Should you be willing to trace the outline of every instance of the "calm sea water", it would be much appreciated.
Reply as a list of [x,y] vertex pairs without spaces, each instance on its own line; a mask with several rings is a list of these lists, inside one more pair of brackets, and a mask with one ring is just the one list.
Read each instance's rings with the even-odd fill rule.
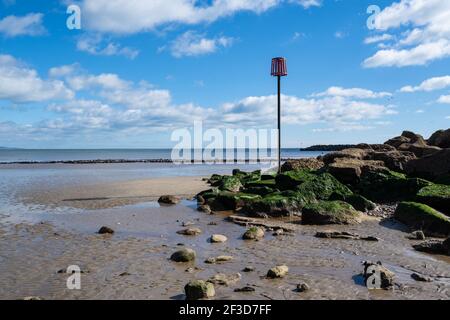
[[[82,149],[78,150],[74,149],[67,150],[59,149],[47,150],[41,149],[37,150],[23,149],[16,149],[12,150],[4,149],[0,149],[0,163],[27,162],[41,162],[64,161],[79,161],[110,160],[148,160],[171,159],[171,149],[86,149]],[[316,157],[324,152],[304,152],[297,149],[282,149],[282,158],[303,158]],[[277,152],[273,151],[267,155],[275,160],[277,156]],[[249,159],[249,151],[246,149],[246,159]]]

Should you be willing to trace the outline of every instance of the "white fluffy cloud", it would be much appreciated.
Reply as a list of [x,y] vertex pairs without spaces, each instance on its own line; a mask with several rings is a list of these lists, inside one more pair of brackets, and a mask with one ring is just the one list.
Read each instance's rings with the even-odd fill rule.
[[23,35],[34,36],[43,34],[47,31],[42,24],[43,20],[43,14],[39,13],[31,13],[24,16],[13,16],[15,15],[8,16],[0,20],[0,33],[3,33],[5,36],[10,37],[22,36]]
[[173,41],[170,47],[171,54],[175,57],[179,58],[185,56],[196,56],[203,55],[215,52],[220,48],[224,48],[228,47],[232,45],[235,39],[229,37],[207,38],[202,34],[198,34],[192,31],[188,31],[181,35]]
[[93,55],[104,56],[123,56],[133,60],[139,55],[140,51],[129,47],[124,47],[119,44],[113,42],[109,42],[103,45],[103,39],[99,36],[85,36],[78,39],[77,44],[77,49],[80,51],[86,52]]
[[283,2],[289,2],[298,4],[306,8],[313,6],[319,6],[322,1],[316,0],[214,0],[210,2],[194,0],[154,0],[150,1],[134,0],[82,0],[81,4],[84,19],[87,27],[91,30],[108,33],[123,33],[121,34],[133,33],[151,30],[159,26],[171,23],[194,24],[205,22],[212,22],[221,18],[245,11],[259,13],[266,11],[278,5]]
[[392,4],[383,10],[375,19],[376,28],[380,31],[390,30],[399,32],[398,40],[394,41],[389,47],[378,51],[375,54],[364,61],[363,65],[368,68],[381,67],[401,67],[417,65],[424,65],[436,60],[446,58],[450,56],[450,1],[434,0],[402,0]]
[[9,100],[14,103],[23,103],[44,101],[54,99],[70,99],[74,97],[74,93],[60,80],[45,80],[39,77],[38,72],[23,65],[13,57],[8,55],[0,55],[0,99]]
[[450,104],[450,95],[444,95],[442,96],[438,99],[439,104],[440,103],[447,104]]
[[325,91],[312,96],[322,97],[327,96],[354,98],[365,99],[373,99],[387,97],[391,96],[392,94],[388,92],[375,92],[370,90],[359,88],[350,88],[334,87],[330,87]]
[[434,77],[426,80],[421,83],[420,85],[416,86],[406,86],[400,89],[401,92],[409,93],[422,91],[429,92],[437,90],[446,89],[444,88],[450,87],[450,76],[443,76],[441,77]]

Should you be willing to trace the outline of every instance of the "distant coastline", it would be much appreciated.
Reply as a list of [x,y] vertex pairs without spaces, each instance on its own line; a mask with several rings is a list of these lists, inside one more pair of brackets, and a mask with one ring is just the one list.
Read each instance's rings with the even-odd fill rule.
[[352,148],[356,146],[354,145],[345,144],[347,145],[315,145],[305,148],[301,148],[300,151],[322,151],[326,152],[335,151],[343,151],[341,150]]

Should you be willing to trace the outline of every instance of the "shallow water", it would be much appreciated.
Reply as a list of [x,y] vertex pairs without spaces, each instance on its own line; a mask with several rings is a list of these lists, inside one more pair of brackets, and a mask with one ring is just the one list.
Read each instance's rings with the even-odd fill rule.
[[[184,201],[177,206],[163,207],[156,203],[143,200],[133,204],[93,210],[66,206],[50,206],[23,199],[46,191],[51,198],[48,185],[58,188],[68,184],[88,185],[156,176],[151,167],[106,165],[97,167],[63,169],[59,167],[2,170],[0,181],[1,222],[0,227],[0,298],[15,299],[26,296],[39,296],[49,299],[183,299],[183,287],[191,279],[207,279],[217,273],[233,274],[238,272],[243,276],[239,283],[229,286],[216,286],[217,299],[450,299],[450,261],[448,257],[428,255],[412,250],[413,241],[406,239],[405,227],[392,221],[367,220],[356,226],[329,226],[325,227],[303,226],[290,221],[296,232],[275,238],[269,232],[262,241],[250,242],[241,240],[245,228],[226,221],[226,213],[211,215],[198,212],[194,202]],[[369,291],[362,283],[361,276],[363,260],[379,261],[396,273],[396,287],[389,291]],[[380,242],[317,239],[315,232],[329,229],[346,231],[381,238]],[[70,291],[65,288],[66,275],[56,271],[76,263],[89,272],[82,275],[82,291]],[[167,260],[171,253],[180,248],[180,244],[195,249],[198,256],[195,264],[177,264]],[[268,269],[281,264],[288,264],[290,271],[285,279],[269,280],[264,277]],[[176,233],[188,220],[204,231],[199,237],[180,236]],[[204,264],[204,259],[231,254],[233,261],[215,265]],[[223,244],[210,244],[207,239],[213,234],[225,234],[229,240]],[[116,232],[112,237],[95,235],[98,228],[104,225],[112,227]],[[431,283],[416,282],[411,277],[413,271],[435,278]],[[301,294],[293,291],[301,280],[311,285],[311,290]],[[251,293],[235,293],[233,289],[253,285],[257,291]],[[255,266],[255,272],[245,273],[241,270],[248,265]],[[186,272],[187,267],[200,267],[192,273]],[[224,173],[232,171],[228,168],[222,168]]]

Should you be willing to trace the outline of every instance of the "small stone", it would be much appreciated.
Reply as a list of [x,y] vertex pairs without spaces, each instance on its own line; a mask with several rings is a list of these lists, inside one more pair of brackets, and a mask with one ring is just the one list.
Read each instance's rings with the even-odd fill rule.
[[277,266],[273,268],[268,271],[267,276],[269,278],[281,278],[286,276],[289,270],[289,268],[285,265],[281,265],[283,266]]
[[413,273],[412,275],[411,273],[411,278],[417,281],[422,282],[432,282],[433,280],[429,277],[422,275],[421,275],[417,273]]
[[252,292],[256,291],[255,288],[248,286],[241,288],[237,288],[233,291],[236,292]]
[[211,214],[211,209],[209,205],[202,205],[198,207],[198,211],[203,212],[209,214]]
[[195,225],[195,223],[190,221],[186,221],[188,222],[182,222],[182,226],[185,227],[189,227]]
[[216,258],[209,258],[205,260],[205,263],[208,264],[216,264],[217,262]]
[[26,301],[41,300],[45,300],[40,297],[36,296],[26,296],[28,297],[24,297],[23,300]]
[[280,236],[284,234],[284,233],[283,229],[277,229],[273,234],[273,236]]
[[164,195],[159,198],[158,202],[162,204],[173,205],[178,204],[181,200],[181,199],[175,196],[171,195]]
[[426,240],[426,236],[425,236],[424,232],[419,230],[420,231],[415,231],[410,234],[407,238],[411,240]]
[[215,222],[211,222],[207,224],[210,226],[214,226],[219,225]]
[[256,269],[252,266],[246,266],[243,270],[243,272],[250,273],[248,272],[252,272]]
[[211,243],[223,243],[227,241],[227,237],[223,235],[215,234],[216,235],[212,235],[210,239]]
[[194,261],[196,257],[196,253],[194,250],[187,248],[174,252],[170,258],[172,261],[179,262],[189,262]]
[[242,276],[239,273],[228,275],[222,273],[218,273],[220,274],[217,274],[208,280],[208,281],[217,285],[222,285],[227,286],[232,285],[240,281]]
[[188,229],[181,230],[177,232],[177,234],[189,236],[196,236],[201,234],[202,233],[201,229],[197,228],[186,228]]
[[381,262],[373,263],[374,262],[365,261],[364,263],[363,261],[364,269],[363,275],[365,280],[366,286],[370,289],[386,289],[391,288],[394,284],[394,280],[395,274],[382,265]]
[[98,234],[114,234],[114,230],[108,227],[104,226],[100,228],[98,232]]
[[131,274],[127,272],[122,272],[124,273],[119,274],[120,277],[128,276],[132,275]]
[[244,233],[243,238],[245,240],[256,240],[264,238],[265,233],[263,229],[258,227],[251,227]]
[[215,295],[215,291],[213,283],[202,281],[204,280],[193,280],[188,283],[184,288],[187,301],[188,300],[196,300],[214,297]]
[[308,284],[303,282],[297,285],[297,292],[302,293],[307,291],[311,289],[310,288]]

